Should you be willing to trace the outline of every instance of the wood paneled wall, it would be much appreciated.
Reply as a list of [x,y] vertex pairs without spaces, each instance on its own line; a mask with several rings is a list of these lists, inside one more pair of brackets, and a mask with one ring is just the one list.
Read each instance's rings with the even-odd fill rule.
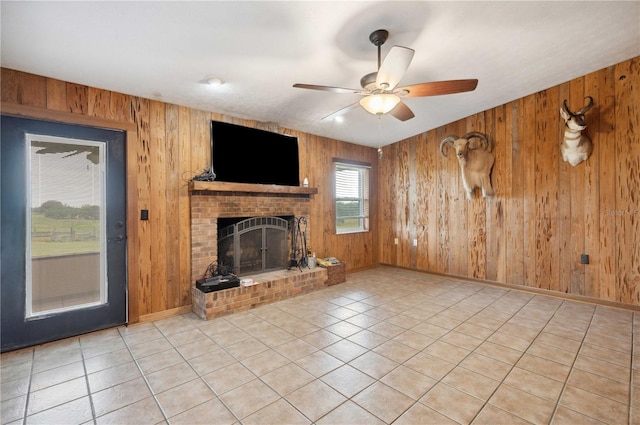
[[[379,238],[380,262],[408,268],[531,287],[636,306],[640,304],[640,59],[635,58],[385,147],[384,158],[379,164]],[[453,154],[446,159],[439,154],[439,142],[449,134],[462,135],[469,131],[485,132],[493,144],[496,159],[492,174],[496,197],[483,199],[477,190],[476,199],[466,200],[458,164]],[[559,149],[564,125],[558,113],[565,98],[573,110],[579,110],[588,94],[594,98],[596,106],[587,113],[587,133],[594,142],[594,151],[588,160],[574,167],[563,161]],[[589,265],[580,264],[581,253],[589,254]]]
[[[132,322],[190,305],[191,270],[190,219],[188,180],[210,165],[210,119],[296,135],[299,139],[300,163],[300,178],[308,177],[311,187],[317,187],[319,192],[312,197],[309,225],[312,249],[320,256],[333,256],[345,260],[349,269],[367,268],[378,264],[377,232],[347,235],[335,235],[333,209],[332,157],[368,162],[373,165],[372,182],[376,181],[377,151],[373,149],[279,128],[277,124],[246,120],[43,77],[2,68],[0,77],[2,81],[1,99],[5,110],[10,106],[20,107],[20,114],[53,120],[129,129],[127,142],[128,252],[129,315]],[[141,208],[150,210],[148,221],[139,221]],[[377,222],[377,210],[373,207],[371,213],[372,222]],[[374,184],[371,192],[377,193]]]

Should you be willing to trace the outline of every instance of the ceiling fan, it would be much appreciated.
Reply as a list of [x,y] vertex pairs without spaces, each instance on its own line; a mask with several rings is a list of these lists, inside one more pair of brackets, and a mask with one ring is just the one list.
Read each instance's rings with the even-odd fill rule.
[[380,29],[370,33],[369,40],[377,47],[378,55],[378,71],[370,73],[361,78],[360,82],[362,89],[356,89],[308,84],[294,84],[292,87],[340,93],[349,93],[363,95],[362,99],[335,112],[321,119],[331,119],[344,114],[359,106],[375,115],[390,114],[401,121],[409,120],[415,116],[411,109],[400,99],[407,97],[420,97],[441,95],[472,91],[477,87],[478,79],[453,80],[430,82],[398,87],[399,83],[410,64],[415,51],[409,48],[398,46],[392,47],[382,63],[381,60],[381,47],[388,38],[388,30]]

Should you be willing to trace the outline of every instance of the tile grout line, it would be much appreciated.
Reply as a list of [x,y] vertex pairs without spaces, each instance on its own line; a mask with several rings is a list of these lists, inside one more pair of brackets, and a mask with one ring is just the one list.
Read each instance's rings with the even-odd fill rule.
[[636,313],[632,313],[632,318],[631,352],[630,365],[629,389],[628,408],[628,424],[632,424],[633,414],[634,384],[633,386],[634,368],[634,362],[636,331],[635,333],[636,323]]
[[[569,372],[564,382],[561,390],[559,394],[556,402],[551,416],[549,419],[549,424],[552,424],[554,420],[563,395],[565,391],[570,377],[574,370],[574,368],[581,350],[584,345],[584,342],[586,338],[595,316],[597,313],[597,308],[594,308],[590,319],[589,324],[586,328],[584,334],[577,351],[575,356],[570,367]],[[591,416],[578,412],[590,418]],[[574,410],[564,406],[568,409],[573,411]],[[565,302],[563,300],[563,305]]]
[[78,338],[78,341],[84,374],[88,397],[90,405],[91,413],[94,425],[96,422],[96,415],[95,406],[93,400],[91,388],[90,386],[88,374],[85,362],[85,356],[84,352],[82,348],[82,342],[81,338]]
[[31,365],[29,375],[29,380],[26,397],[22,421],[23,425],[26,425],[28,408],[29,404],[29,401],[31,397],[31,388],[33,377],[33,373],[35,362],[35,346],[32,350],[31,359]]
[[[121,333],[119,328],[118,332],[124,343],[126,347],[142,377],[154,400],[156,404],[159,408],[166,422],[169,423],[169,420],[166,413],[164,409],[150,385],[146,376],[138,362],[137,358],[132,351],[126,339]],[[154,322],[154,327],[157,328],[155,324]],[[122,409],[120,408],[115,410]]]

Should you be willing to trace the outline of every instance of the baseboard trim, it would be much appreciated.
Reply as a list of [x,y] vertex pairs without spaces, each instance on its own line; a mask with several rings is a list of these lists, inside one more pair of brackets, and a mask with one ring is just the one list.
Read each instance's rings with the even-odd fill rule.
[[451,278],[465,282],[476,283],[491,286],[531,293],[567,300],[616,308],[636,312],[640,311],[640,306],[611,301],[585,296],[572,294],[568,294],[550,290],[513,284],[498,282],[493,281],[450,274],[421,270],[382,263],[378,265],[419,272],[426,274]]
[[191,312],[193,306],[189,305],[162,311],[161,312],[151,313],[145,315],[141,315],[137,323],[141,323],[153,321],[167,318],[187,313]]

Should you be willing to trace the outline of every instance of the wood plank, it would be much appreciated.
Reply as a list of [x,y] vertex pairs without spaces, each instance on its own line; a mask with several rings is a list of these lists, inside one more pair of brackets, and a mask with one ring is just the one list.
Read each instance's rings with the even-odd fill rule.
[[87,114],[91,116],[96,116],[98,117],[112,119],[111,112],[110,102],[111,96],[111,92],[105,90],[88,87],[87,91],[88,101],[88,110]]
[[[38,108],[46,108],[47,98],[47,93],[46,78],[32,74],[22,73],[17,72],[15,73],[9,73],[10,82],[2,86],[3,91],[7,89],[9,93],[7,95],[7,100],[21,105],[30,106]],[[5,95],[3,92],[3,99]]]
[[[571,226],[572,196],[571,191],[572,187],[571,182],[572,167],[562,159],[561,153],[558,157],[557,171],[558,169],[558,233],[559,237],[558,254],[559,269],[558,282],[558,292],[571,293],[571,277],[573,253],[571,243]],[[558,113],[557,120],[558,124],[556,145],[558,150],[564,137],[564,132],[565,126],[564,121],[559,114],[559,110],[565,99],[569,102],[570,94],[570,83],[559,85],[557,104]]]
[[594,148],[598,150],[598,160],[599,164],[598,171],[599,205],[600,214],[599,219],[599,238],[595,241],[598,245],[598,257],[597,263],[600,292],[594,295],[598,298],[611,301],[616,300],[616,273],[618,266],[616,255],[617,251],[616,217],[615,213],[616,207],[616,148],[616,113],[615,74],[613,66],[599,72],[599,103],[598,112],[600,116],[598,143]]
[[506,185],[510,194],[508,198],[509,205],[507,219],[506,242],[505,255],[509,259],[506,270],[506,281],[519,285],[525,285],[524,272],[524,213],[524,170],[522,152],[524,124],[521,111],[524,107],[524,98],[507,104],[506,115],[506,122],[511,131],[508,135],[507,161],[511,170]]
[[166,270],[167,292],[167,305],[171,308],[182,306],[183,297],[180,276],[180,269],[181,257],[175,254],[180,252],[180,227],[190,225],[190,222],[181,221],[179,213],[180,197],[180,164],[179,109],[177,105],[165,104],[165,171],[166,175],[165,186],[166,200],[165,204],[166,212],[166,228],[165,232],[166,244]]
[[110,99],[110,116],[114,121],[133,123],[131,103],[129,96],[115,92],[111,92]]
[[410,233],[410,209],[411,203],[409,197],[410,172],[409,153],[409,143],[403,141],[398,144],[397,156],[399,163],[396,172],[397,184],[395,193],[397,194],[395,206],[396,208],[396,214],[395,219],[397,224],[400,242],[398,246],[398,259],[397,264],[403,267],[410,267],[410,261],[411,240]]
[[[421,245],[418,236],[418,231],[420,211],[417,196],[417,151],[418,138],[413,137],[407,140],[408,152],[407,160],[409,165],[409,170],[407,186],[407,215],[409,247],[409,257],[407,262],[410,268],[417,269],[418,257],[423,256],[426,246]],[[416,243],[414,247],[414,240]]]
[[[452,274],[459,276],[466,276],[468,269],[468,249],[469,245],[468,238],[468,203],[462,180],[461,172],[459,164],[455,155],[450,153],[449,155],[454,157],[449,162],[449,166],[453,168],[452,175],[455,182],[455,196],[450,204],[450,223],[449,231],[451,235],[451,245],[450,247],[452,254],[450,267]],[[460,136],[465,134],[467,130],[467,125],[466,120],[460,120],[454,124],[454,134]]]
[[[141,270],[139,237],[140,229],[138,218],[139,211],[138,196],[138,162],[131,159],[137,158],[139,144],[137,124],[128,124],[133,126],[135,130],[127,132],[126,148],[127,156],[127,254],[128,264],[127,262],[129,323],[135,323],[139,321],[141,308],[140,302],[142,289],[140,283],[140,276],[144,274]],[[133,99],[128,97],[128,110],[133,110]]]
[[191,262],[191,232],[190,225],[191,221],[190,198],[188,184],[186,179],[191,175],[190,170],[192,170],[191,164],[190,113],[190,108],[180,106],[178,109],[178,175],[179,179],[178,194],[178,217],[179,239],[179,288],[178,293],[180,297],[179,305],[186,305],[191,303],[191,298],[190,289],[192,285]]
[[[438,267],[435,271],[441,273],[450,273],[450,263],[451,259],[449,226],[450,194],[453,185],[452,173],[449,171],[452,158],[444,157],[438,153],[438,175],[439,187],[437,204],[438,208]],[[437,138],[437,146],[439,146],[442,140],[448,136],[447,129],[444,125],[436,130]]]
[[[571,266],[571,293],[578,295],[585,295],[584,280],[584,265],[580,264],[580,256],[584,251],[584,212],[585,208],[584,201],[585,191],[584,174],[584,162],[574,167],[567,164],[571,168],[570,172],[571,184],[571,257],[567,260]],[[568,101],[571,110],[580,110],[584,101],[584,78],[579,78],[571,81],[570,86],[570,98]]]
[[[464,274],[465,276],[482,279],[486,278],[486,257],[487,241],[486,237],[487,223],[486,212],[487,214],[487,204],[492,200],[483,198],[481,189],[474,189],[473,199],[467,201],[467,224],[466,222],[468,247],[467,254],[467,269]],[[466,132],[476,131],[486,134],[484,117],[485,113],[478,113],[466,120],[467,124]]]
[[19,82],[21,74],[20,72],[5,68],[0,68],[0,99],[3,103],[12,104],[18,104],[20,103],[18,98]]
[[494,281],[506,281],[507,263],[506,251],[507,247],[507,241],[509,200],[511,196],[510,176],[511,172],[511,159],[510,146],[507,135],[507,105],[502,105],[494,109],[494,113],[490,114],[491,125],[487,125],[487,131],[491,132],[491,136],[494,143],[494,149],[495,161],[491,177],[493,186],[496,194],[492,199],[487,212],[488,225],[492,222],[495,230],[489,229],[490,233],[487,236],[487,278]]
[[536,95],[530,95],[523,99],[523,108],[519,110],[519,118],[522,122],[522,131],[520,132],[521,156],[519,163],[523,171],[522,179],[523,191],[523,241],[524,283],[527,286],[540,287],[537,281],[537,229],[540,218],[536,215],[537,211],[536,172],[537,161],[536,150],[536,137],[530,136],[536,134]]
[[[485,248],[486,253],[485,264],[485,280],[496,280],[498,264],[498,252],[499,246],[497,240],[500,236],[503,229],[503,223],[498,222],[499,219],[496,214],[497,206],[500,202],[499,194],[495,196],[486,198],[485,203],[485,226],[486,230],[485,241],[486,239]],[[494,154],[495,161],[490,176],[492,185],[496,190],[496,180],[503,169],[495,164],[502,160],[502,156],[498,155],[496,139],[497,115],[500,110],[500,106],[484,112],[485,122],[485,127],[484,131],[489,140],[491,152]]]
[[165,120],[166,112],[165,104],[157,101],[149,101],[149,146],[151,178],[149,192],[149,217],[151,233],[150,239],[153,252],[151,269],[152,295],[151,312],[159,312],[175,306],[169,304],[168,295],[169,291],[168,286],[167,272],[168,262],[167,258],[174,252],[174,246],[167,244],[167,168],[168,164],[167,157],[166,124]]
[[420,270],[433,270],[437,262],[437,229],[436,214],[437,208],[429,201],[435,198],[437,185],[436,180],[436,150],[437,143],[435,130],[416,136],[416,198],[415,225],[416,237],[420,248],[416,266]]
[[[136,176],[135,191],[135,216],[139,218],[140,210],[148,210],[152,207],[150,203],[151,171],[150,131],[149,122],[149,100],[135,97],[132,101],[132,108],[133,119],[138,129],[135,149],[132,149],[132,170],[129,175]],[[151,285],[152,263],[153,254],[151,240],[152,227],[149,221],[137,220],[137,237],[130,243],[135,246],[138,256],[135,267],[137,274],[131,284],[138,286],[138,292],[137,303],[140,316],[145,315],[153,312],[153,294]]]
[[46,109],[50,110],[61,111],[66,111],[67,100],[66,83],[62,81],[56,79],[48,78],[46,81],[46,91],[47,89],[46,102],[47,102]]
[[618,267],[616,284],[617,292],[617,301],[637,305],[640,301],[640,246],[638,242],[640,233],[640,144],[640,106],[638,102],[640,98],[640,58],[636,58],[615,66],[616,115],[616,163],[617,175],[615,212],[616,216],[617,254]]
[[584,214],[583,219],[584,223],[583,246],[584,253],[589,254],[589,265],[584,265],[583,283],[585,296],[598,297],[600,293],[600,284],[598,274],[598,264],[600,260],[599,249],[599,233],[600,211],[599,207],[600,189],[598,177],[600,162],[598,147],[600,143],[600,111],[602,107],[599,94],[600,72],[588,74],[584,80],[584,95],[593,97],[596,102],[593,108],[588,112],[586,117],[587,127],[586,131],[594,146],[593,151],[589,159],[583,162],[584,166]]
[[320,193],[319,197],[322,201],[322,206],[325,213],[323,218],[320,214],[316,215],[316,222],[320,221],[321,237],[321,247],[315,248],[325,256],[337,256],[340,248],[336,233],[335,189],[335,178],[333,160],[333,154],[332,141],[323,137],[316,136],[310,141],[314,146],[313,150],[316,161],[320,161],[319,167],[321,171],[314,177],[317,180],[313,183],[319,187],[327,188],[327,190]]
[[557,168],[559,152],[557,144],[552,142],[557,140],[557,130],[558,114],[556,110],[557,106],[558,90],[557,86],[541,92],[536,99],[536,140],[540,141],[536,145],[536,196],[538,200],[538,221],[537,234],[538,238],[537,255],[538,273],[536,278],[538,287],[558,291],[559,262],[557,256],[559,243],[558,236],[558,179]]
[[438,200],[439,188],[441,185],[439,168],[440,164],[438,150],[439,142],[438,135],[436,130],[430,130],[427,134],[427,142],[425,146],[426,150],[425,152],[428,159],[429,175],[429,179],[430,185],[427,192],[428,196],[424,201],[428,216],[427,228],[428,240],[427,242],[429,253],[427,270],[432,271],[439,269],[439,257],[438,253],[439,233],[438,222],[439,206],[433,202]]
[[70,112],[85,115],[87,115],[88,111],[88,87],[82,85],[71,83],[67,83],[67,111]]
[[391,264],[391,253],[395,246],[393,242],[392,226],[389,223],[392,205],[394,201],[388,181],[388,177],[392,172],[390,148],[382,148],[383,154],[383,158],[378,161],[378,171],[381,180],[378,187],[378,215],[377,226],[379,230],[378,244],[379,248],[379,261],[383,264]]

